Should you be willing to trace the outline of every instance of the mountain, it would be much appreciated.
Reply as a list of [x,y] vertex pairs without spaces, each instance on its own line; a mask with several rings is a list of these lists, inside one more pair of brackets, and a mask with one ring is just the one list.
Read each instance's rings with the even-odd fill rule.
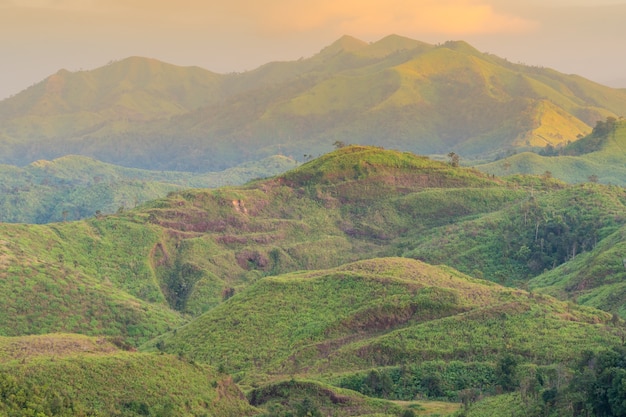
[[0,221],[7,222],[38,223],[57,222],[92,217],[96,214],[108,214],[134,207],[144,202],[163,197],[171,191],[192,187],[212,188],[229,185],[240,185],[250,180],[276,175],[298,165],[293,159],[277,155],[258,161],[245,163],[223,171],[194,174],[175,171],[151,171],[117,166],[100,162],[88,157],[69,155],[50,161],[38,160],[22,168],[14,166],[0,165],[0,190]]
[[22,166],[39,159],[51,159],[68,154],[88,155],[106,162],[137,168],[202,172],[223,170],[238,164],[282,153],[294,157],[326,153],[335,142],[370,144],[425,154],[447,154],[452,151],[467,159],[492,159],[511,150],[564,144],[590,132],[596,121],[626,113],[626,91],[605,87],[574,75],[565,75],[549,69],[512,64],[493,55],[482,53],[462,41],[431,45],[394,35],[370,44],[346,35],[312,57],[296,61],[270,63],[250,72],[220,75],[196,68],[183,68],[142,58],[131,58],[91,71],[61,72],[0,103],[0,162]]
[[[577,183],[592,181],[623,186],[626,185],[626,123],[620,120],[614,123],[610,129],[606,131],[596,129],[589,135],[573,143],[558,149],[552,149],[552,155],[543,155],[535,153],[526,152],[518,154],[487,164],[477,166],[478,170],[497,175],[522,174],[543,175],[547,172],[552,176],[571,183]],[[600,122],[597,126],[604,126],[605,122]]]

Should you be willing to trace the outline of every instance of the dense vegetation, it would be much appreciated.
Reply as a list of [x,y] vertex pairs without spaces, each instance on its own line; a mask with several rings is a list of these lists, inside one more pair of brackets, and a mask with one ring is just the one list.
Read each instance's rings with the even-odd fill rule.
[[519,65],[478,51],[463,42],[448,42],[436,46],[392,35],[371,44],[346,36],[309,58],[291,62],[272,63],[242,74],[219,75],[197,68],[182,68],[152,60],[133,57],[90,71],[61,71],[15,96],[0,102],[0,162],[24,165],[39,159],[52,159],[69,154],[82,154],[115,164],[141,168],[199,172],[216,171],[281,153],[303,159],[329,151],[333,142],[369,144],[421,153],[445,155],[452,151],[466,159],[490,159],[514,150],[561,145],[588,134],[597,121],[626,114],[626,92],[548,69]]
[[250,416],[258,413],[247,401],[229,376],[202,365],[191,363],[182,358],[166,355],[149,355],[138,353],[119,351],[106,340],[67,335],[50,335],[36,338],[0,338],[0,347],[18,347],[14,351],[2,349],[0,359],[0,414],[8,416],[175,416]]

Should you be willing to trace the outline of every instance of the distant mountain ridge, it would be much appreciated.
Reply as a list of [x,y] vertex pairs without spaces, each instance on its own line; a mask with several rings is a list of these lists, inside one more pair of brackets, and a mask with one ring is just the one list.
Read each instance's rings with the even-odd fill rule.
[[91,71],[68,72],[63,70],[11,98],[0,101],[0,163],[23,165],[38,159],[51,159],[68,154],[79,154],[130,167],[186,171],[214,171],[280,153],[293,156],[316,155],[330,151],[334,142],[369,144],[425,154],[447,154],[450,150],[467,158],[492,159],[511,150],[565,144],[589,133],[595,121],[626,114],[626,90],[606,87],[577,76],[561,74],[553,70],[510,63],[504,59],[481,52],[461,40],[431,45],[393,34],[371,44],[346,35],[308,59],[269,63],[255,70],[237,74],[220,75],[195,67],[180,67],[145,58],[132,57]]

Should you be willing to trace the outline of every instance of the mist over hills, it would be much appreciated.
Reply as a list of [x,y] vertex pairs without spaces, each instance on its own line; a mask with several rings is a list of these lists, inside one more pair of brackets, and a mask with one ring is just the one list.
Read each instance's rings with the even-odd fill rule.
[[596,121],[626,113],[626,91],[605,87],[574,75],[565,75],[549,69],[519,65],[478,51],[463,41],[432,45],[394,35],[369,44],[346,35],[313,57],[296,61],[270,63],[246,73],[221,75],[195,67],[183,68],[143,58],[129,58],[92,71],[60,72],[0,103],[0,146],[3,163],[22,165],[41,159],[51,159],[68,154],[87,155],[106,162],[138,168],[207,172],[281,153],[297,158],[328,152],[334,142],[369,144],[427,154],[446,154],[452,150],[466,158],[489,159],[513,150],[564,144],[590,132]]

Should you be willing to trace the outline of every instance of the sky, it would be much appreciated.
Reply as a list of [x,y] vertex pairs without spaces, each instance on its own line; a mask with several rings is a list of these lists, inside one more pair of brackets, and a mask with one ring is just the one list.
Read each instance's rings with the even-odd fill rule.
[[293,60],[313,55],[343,35],[350,35],[371,43],[392,33],[434,44],[451,40],[465,40],[481,51],[498,55],[510,61],[553,68],[564,73],[574,73],[611,86],[626,87],[626,0],[262,0],[0,0],[0,99],[13,95],[63,68],[72,71],[92,69],[129,56],[144,56],[183,66],[198,66],[220,73],[247,71],[271,61]]

